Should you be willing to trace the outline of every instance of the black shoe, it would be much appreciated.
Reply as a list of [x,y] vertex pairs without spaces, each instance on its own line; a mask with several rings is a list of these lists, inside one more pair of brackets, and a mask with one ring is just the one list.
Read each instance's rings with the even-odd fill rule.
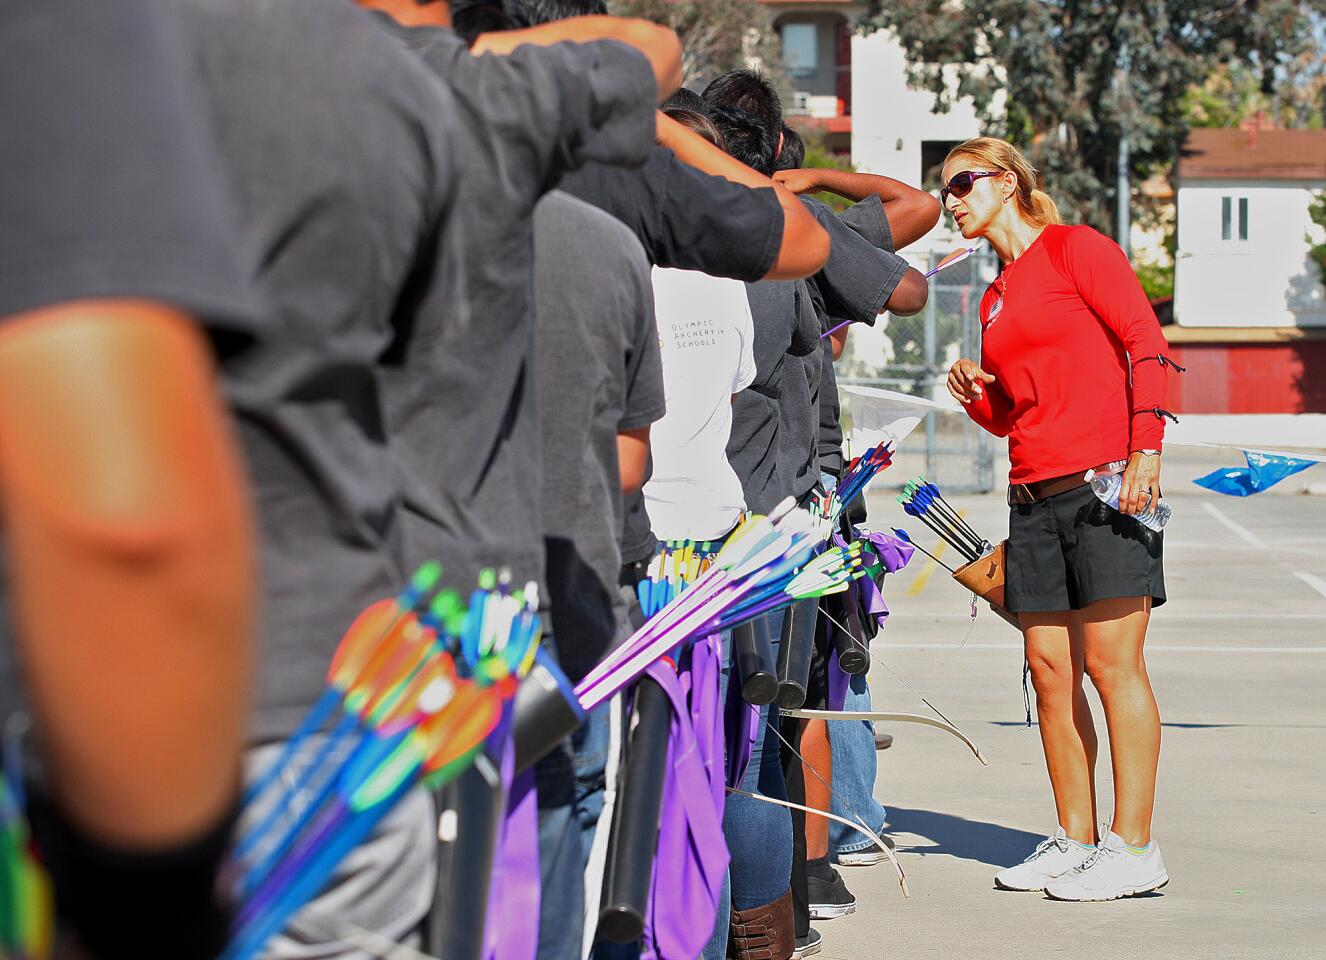
[[832,879],[825,879],[812,875],[807,877],[810,918],[814,920],[825,920],[838,918],[854,913],[856,908],[856,898],[848,889],[840,874],[835,870],[831,870]]
[[887,749],[891,747],[894,739],[892,733],[884,733],[876,732],[874,735],[875,748],[877,751]]
[[808,936],[796,938],[796,946],[792,955],[792,960],[801,960],[805,957],[820,953],[822,948],[822,936],[817,930],[810,928]]

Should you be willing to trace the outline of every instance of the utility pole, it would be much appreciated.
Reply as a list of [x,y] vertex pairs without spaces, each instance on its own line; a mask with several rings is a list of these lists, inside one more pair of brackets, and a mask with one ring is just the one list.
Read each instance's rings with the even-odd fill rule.
[[1117,179],[1116,188],[1117,202],[1116,225],[1117,243],[1131,260],[1130,238],[1131,232],[1130,186],[1130,146],[1125,112],[1130,101],[1129,92],[1130,57],[1126,39],[1121,46],[1119,58],[1117,109],[1120,132],[1117,160]]

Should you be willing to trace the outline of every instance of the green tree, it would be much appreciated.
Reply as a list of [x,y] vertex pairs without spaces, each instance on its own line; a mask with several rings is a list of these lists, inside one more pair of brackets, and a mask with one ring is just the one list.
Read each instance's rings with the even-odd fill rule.
[[781,63],[781,50],[771,28],[768,12],[755,0],[610,0],[610,11],[617,15],[638,17],[667,25],[677,31],[685,47],[683,69],[687,85],[697,89],[714,77],[729,70],[748,66],[751,59],[757,59],[768,66]]
[[1310,48],[1326,9],[1326,0],[975,0],[871,0],[866,26],[892,28],[906,52],[912,85],[935,92],[941,110],[959,98],[971,96],[988,132],[1007,138],[1026,149],[1068,218],[1113,233],[1119,140],[1126,131],[1131,147],[1130,175],[1135,183],[1176,156],[1184,135],[1185,95],[1220,63],[1236,60],[1254,66],[1260,87],[1273,86],[1278,71]]
[[[803,164],[804,168],[822,168],[849,171],[855,171],[856,167],[847,159],[832,152],[826,147],[822,135],[813,131],[801,130],[806,149]],[[822,192],[811,195],[839,213],[852,205],[851,201],[832,193]]]
[[[1317,243],[1310,234],[1305,234],[1304,240],[1308,245],[1310,258],[1318,264],[1323,285],[1326,285],[1326,243]],[[1326,228],[1326,191],[1317,192],[1309,208],[1309,214],[1314,223]]]
[[1275,88],[1269,95],[1263,91],[1261,76],[1251,65],[1239,62],[1220,64],[1201,83],[1190,88],[1184,97],[1183,115],[1186,126],[1232,128],[1245,122],[1262,118],[1275,125],[1293,129],[1321,129],[1326,115],[1326,37],[1312,40],[1310,49],[1285,62],[1277,72]]

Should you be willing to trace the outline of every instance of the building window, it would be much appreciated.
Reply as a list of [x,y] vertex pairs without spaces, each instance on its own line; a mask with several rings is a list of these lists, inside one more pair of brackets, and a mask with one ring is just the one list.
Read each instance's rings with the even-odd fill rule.
[[1221,207],[1221,240],[1233,240],[1236,234],[1238,240],[1245,242],[1248,238],[1249,200],[1245,197],[1237,198],[1237,221],[1235,221],[1235,198],[1227,196],[1222,198]]
[[790,23],[782,26],[781,30],[783,59],[786,67],[793,76],[807,76],[815,73],[818,66],[818,41],[816,25],[806,23]]
[[922,190],[937,191],[944,185],[940,181],[944,161],[951,150],[962,142],[954,140],[934,140],[921,141],[921,168],[919,180]]

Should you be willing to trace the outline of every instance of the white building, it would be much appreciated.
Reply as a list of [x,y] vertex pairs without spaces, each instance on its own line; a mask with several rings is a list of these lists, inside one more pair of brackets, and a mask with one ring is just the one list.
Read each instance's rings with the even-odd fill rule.
[[[889,30],[860,35],[856,27],[866,5],[838,0],[762,0],[782,41],[784,58],[795,92],[787,114],[822,133],[830,148],[847,155],[861,171],[888,176],[909,184],[938,189],[938,169],[950,148],[980,134],[980,124],[969,97],[955,103],[947,113],[936,112],[934,95],[908,87],[904,51]],[[930,251],[947,253],[962,241],[944,216],[935,231],[908,249],[907,254],[921,263]]]
[[1308,209],[1314,193],[1326,190],[1326,131],[1199,129],[1191,132],[1178,169],[1177,251],[1174,310],[1176,323],[1186,327],[1296,328],[1326,326],[1326,290],[1317,264],[1308,258],[1307,235],[1322,243],[1325,231],[1310,220]]

